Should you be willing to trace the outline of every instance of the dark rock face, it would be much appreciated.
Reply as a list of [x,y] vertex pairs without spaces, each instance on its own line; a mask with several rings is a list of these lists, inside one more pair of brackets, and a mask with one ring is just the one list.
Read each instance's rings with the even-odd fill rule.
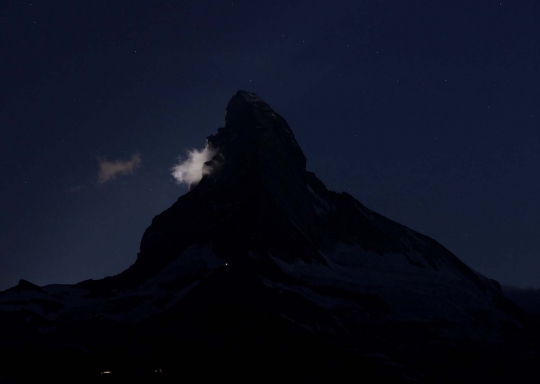
[[[50,350],[65,357],[73,344],[87,367],[116,364],[127,372],[135,366],[163,365],[180,377],[197,372],[199,379],[228,376],[238,378],[249,371],[242,367],[249,366],[275,378],[318,379],[324,377],[334,380],[362,373],[374,381],[425,382],[447,380],[470,381],[503,375],[515,379],[513,367],[519,365],[523,375],[534,365],[529,344],[537,339],[528,329],[527,315],[502,294],[499,284],[475,272],[436,241],[372,211],[348,194],[329,191],[314,174],[306,170],[306,159],[286,121],[255,94],[240,90],[227,104],[225,126],[207,138],[207,146],[215,155],[204,165],[209,171],[169,208],[155,217],[143,235],[136,262],[123,273],[100,280],[87,280],[73,286],[37,286],[23,281],[17,286],[0,294],[0,324],[24,323],[17,333],[39,335],[39,344],[30,342],[13,357],[36,356]],[[0,330],[0,344],[15,345],[16,337]],[[491,363],[504,360],[513,362],[492,370]]]

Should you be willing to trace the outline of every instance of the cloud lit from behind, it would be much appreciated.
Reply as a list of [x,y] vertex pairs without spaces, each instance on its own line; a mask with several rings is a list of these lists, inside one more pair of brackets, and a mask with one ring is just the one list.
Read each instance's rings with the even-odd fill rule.
[[141,162],[140,154],[137,153],[132,156],[130,160],[121,160],[109,161],[104,158],[98,158],[99,164],[98,182],[102,184],[108,181],[115,179],[117,175],[124,175],[133,174],[134,170],[140,166]]
[[211,168],[203,164],[210,160],[214,155],[217,152],[207,146],[201,151],[195,149],[187,151],[187,158],[171,168],[171,173],[177,183],[183,183],[189,186],[192,184],[197,183],[201,180],[203,176],[208,174],[211,172]]

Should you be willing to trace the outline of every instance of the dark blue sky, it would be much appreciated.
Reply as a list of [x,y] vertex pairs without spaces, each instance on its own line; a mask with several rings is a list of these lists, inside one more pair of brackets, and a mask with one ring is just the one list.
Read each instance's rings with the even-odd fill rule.
[[[206,137],[222,126],[226,102],[239,88],[255,92],[287,120],[308,158],[308,167],[332,190],[349,192],[369,208],[438,240],[474,269],[505,284],[540,287],[540,3],[536,1],[281,1],[48,1],[6,1],[0,2],[0,218],[0,290],[16,284],[21,277],[38,284],[71,283],[118,273],[134,262],[142,234],[154,216],[171,205],[188,188],[175,184],[169,170],[187,149],[204,147]],[[98,181],[99,161],[130,160],[138,152],[141,166],[104,183]]]

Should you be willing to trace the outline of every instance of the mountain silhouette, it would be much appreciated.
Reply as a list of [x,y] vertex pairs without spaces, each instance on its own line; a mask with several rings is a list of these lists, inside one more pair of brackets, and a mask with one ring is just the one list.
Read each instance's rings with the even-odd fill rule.
[[[471,381],[493,377],[516,378],[516,368],[524,376],[532,369],[536,336],[530,332],[527,315],[504,295],[499,284],[471,269],[438,242],[367,208],[349,194],[330,191],[315,174],[306,170],[306,158],[285,119],[254,93],[239,90],[226,105],[225,126],[206,138],[207,150],[214,155],[204,165],[203,177],[170,207],[155,217],[143,235],[136,261],[126,270],[114,276],[67,285],[36,286],[26,281],[0,294],[0,336],[5,353],[13,357],[10,367],[39,362],[45,354],[70,363],[70,375],[84,375],[113,365],[117,372],[134,372],[141,367],[164,366],[175,376],[256,380],[268,378],[309,380],[371,377],[373,381],[425,382],[447,380]],[[20,372],[13,368],[5,370],[11,379]]]

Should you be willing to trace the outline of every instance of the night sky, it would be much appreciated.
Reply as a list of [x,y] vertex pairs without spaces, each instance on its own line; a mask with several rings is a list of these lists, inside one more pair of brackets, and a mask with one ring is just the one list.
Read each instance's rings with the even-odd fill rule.
[[135,261],[141,237],[154,216],[167,208],[189,188],[175,183],[170,170],[189,149],[205,147],[205,137],[223,126],[226,103],[239,88],[256,93],[287,120],[308,160],[307,166],[332,190],[349,192],[369,208],[439,241],[472,268],[505,284],[540,288],[540,1],[359,1],[254,1],[5,1],[0,2],[0,290],[15,285],[21,277],[37,284],[70,283],[117,274]]

